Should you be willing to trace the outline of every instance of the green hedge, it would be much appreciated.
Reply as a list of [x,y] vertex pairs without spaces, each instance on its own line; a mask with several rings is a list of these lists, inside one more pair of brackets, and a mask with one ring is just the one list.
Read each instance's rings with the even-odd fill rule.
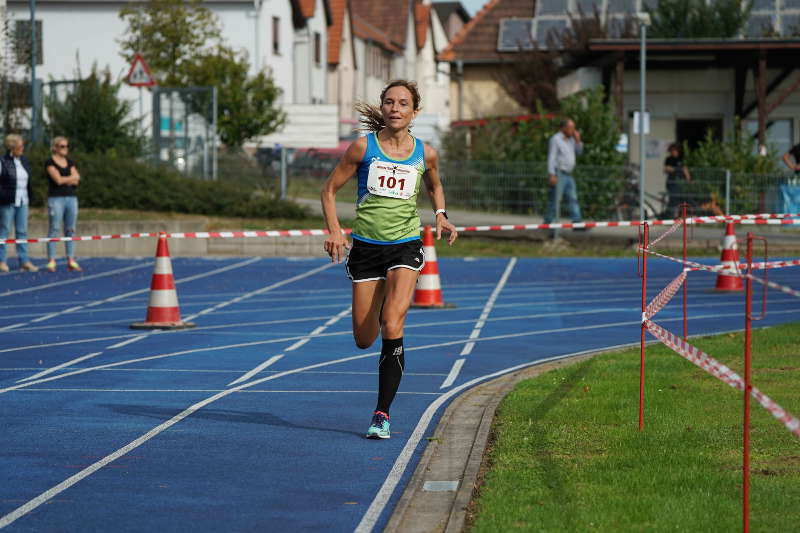
[[[113,209],[125,209],[250,218],[302,218],[308,216],[306,209],[290,201],[281,200],[262,190],[239,186],[233,183],[205,181],[187,178],[166,166],[156,167],[131,159],[105,154],[78,154],[73,158],[82,177],[79,193],[81,207]],[[47,199],[47,180],[44,170],[44,162],[49,154],[44,150],[34,150],[28,154],[33,168],[34,199],[33,205],[42,206]]]

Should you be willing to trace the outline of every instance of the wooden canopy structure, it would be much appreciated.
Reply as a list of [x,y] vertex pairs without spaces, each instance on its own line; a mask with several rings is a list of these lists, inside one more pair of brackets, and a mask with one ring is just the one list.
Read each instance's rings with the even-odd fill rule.
[[[734,69],[734,104],[733,115],[743,119],[756,109],[758,114],[758,139],[761,146],[765,144],[767,122],[769,115],[800,87],[800,71],[795,77],[793,82],[775,94],[777,90],[799,67],[800,39],[653,39],[647,41],[647,70],[671,69]],[[601,68],[607,94],[613,94],[620,120],[624,119],[624,75],[626,67],[638,70],[640,50],[640,41],[636,39],[625,39],[611,40],[591,40],[587,52],[579,55],[573,67],[590,66]],[[756,94],[755,101],[745,102],[747,79],[751,71]],[[768,79],[767,68],[779,70],[772,78]]]

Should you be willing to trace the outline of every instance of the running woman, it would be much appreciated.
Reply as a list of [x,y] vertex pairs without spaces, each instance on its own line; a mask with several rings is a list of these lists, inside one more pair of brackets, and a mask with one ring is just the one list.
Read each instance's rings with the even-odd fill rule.
[[[322,207],[330,235],[323,246],[335,264],[345,260],[347,275],[352,281],[352,315],[354,340],[359,348],[366,349],[372,345],[380,332],[383,338],[379,363],[378,400],[366,438],[385,439],[390,437],[389,410],[399,386],[404,369],[403,327],[419,273],[424,264],[424,254],[419,229],[421,222],[415,206],[421,178],[432,201],[436,225],[436,238],[441,239],[442,231],[449,232],[448,244],[452,245],[457,237],[456,229],[447,219],[444,194],[439,176],[437,151],[411,135],[410,126],[420,109],[420,96],[415,82],[396,80],[389,83],[380,96],[380,108],[364,103],[357,105],[363,128],[371,133],[352,142],[324,185],[321,194]],[[336,192],[355,175],[358,181],[356,219],[352,233],[352,248],[342,231],[336,212]]]

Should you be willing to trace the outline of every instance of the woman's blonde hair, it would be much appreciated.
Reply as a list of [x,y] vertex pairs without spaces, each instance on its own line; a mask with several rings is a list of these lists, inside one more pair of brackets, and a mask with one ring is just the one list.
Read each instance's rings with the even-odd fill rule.
[[22,135],[11,133],[13,134],[8,134],[5,138],[5,145],[6,149],[10,151],[18,146],[24,142]]
[[68,142],[67,138],[63,136],[57,136],[53,138],[51,145],[51,153],[55,153],[56,152],[58,148],[56,147],[62,142]]
[[414,111],[420,110],[421,98],[416,82],[400,79],[390,81],[381,93],[379,106],[377,106],[363,102],[359,102],[355,105],[355,109],[360,115],[359,121],[361,125],[357,131],[370,132],[378,132],[386,126],[380,107],[388,90],[394,87],[404,87],[411,93]]

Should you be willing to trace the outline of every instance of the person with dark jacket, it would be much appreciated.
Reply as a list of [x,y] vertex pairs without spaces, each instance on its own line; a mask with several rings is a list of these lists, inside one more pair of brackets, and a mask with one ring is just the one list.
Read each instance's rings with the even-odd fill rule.
[[[24,155],[24,140],[19,134],[8,134],[5,139],[6,154],[0,160],[0,272],[8,272],[9,268],[6,259],[7,250],[4,241],[9,238],[10,228],[14,225],[16,239],[27,239],[28,213],[30,201],[32,197],[31,178],[32,174],[30,163]],[[21,271],[35,272],[39,270],[30,262],[26,243],[17,243],[16,249]]]

